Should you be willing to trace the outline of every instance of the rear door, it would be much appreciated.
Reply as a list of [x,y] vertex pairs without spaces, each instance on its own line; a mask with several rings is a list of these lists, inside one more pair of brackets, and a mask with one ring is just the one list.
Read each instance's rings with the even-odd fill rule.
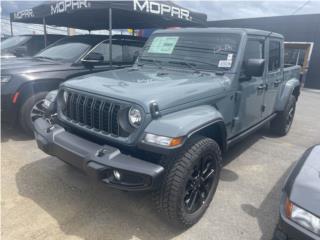
[[263,117],[267,117],[271,115],[274,111],[274,109],[278,93],[282,83],[283,83],[283,67],[284,63],[283,62],[284,56],[283,48],[281,47],[283,43],[281,39],[271,38],[268,41],[268,52],[267,71],[265,81],[266,87],[264,95],[263,108]]

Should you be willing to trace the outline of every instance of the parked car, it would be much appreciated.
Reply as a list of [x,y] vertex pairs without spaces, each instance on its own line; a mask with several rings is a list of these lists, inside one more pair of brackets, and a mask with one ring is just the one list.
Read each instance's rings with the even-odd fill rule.
[[249,29],[189,28],[157,31],[151,35],[135,65],[129,68],[91,74],[70,80],[60,85],[58,92],[51,93],[46,100],[45,108],[59,114],[54,125],[42,118],[35,120],[35,135],[39,148],[48,154],[56,157],[82,170],[91,176],[112,187],[124,190],[153,190],[157,207],[173,223],[179,226],[188,227],[196,223],[206,211],[217,189],[222,160],[222,154],[228,147],[259,128],[270,122],[272,131],[280,136],[286,135],[291,127],[299,94],[299,67],[295,66],[287,68],[283,67],[283,36],[275,33]]
[[109,41],[106,36],[100,35],[78,35],[64,38],[34,56],[30,58],[20,58],[2,61],[1,76],[1,97],[2,103],[1,107],[2,115],[2,119],[14,126],[19,123],[23,130],[28,133],[32,134],[32,120],[42,115],[42,102],[47,93],[52,90],[57,89],[60,83],[72,77],[78,76],[90,73],[121,68],[132,65],[135,59],[145,42],[144,38],[129,36],[113,36],[112,58],[113,62],[112,67],[109,63]]
[[[18,36],[13,36],[2,40],[1,45],[1,59],[6,58],[21,57],[25,57],[32,56],[39,52],[41,50],[45,48],[44,37],[44,35],[16,35]],[[60,35],[48,34],[47,37],[47,46],[51,44],[64,37],[66,37],[64,35]]]
[[308,149],[302,156],[287,179],[282,192],[280,208],[280,216],[278,225],[274,235],[274,240],[282,240],[286,239],[299,240],[320,240],[320,145],[316,145]]

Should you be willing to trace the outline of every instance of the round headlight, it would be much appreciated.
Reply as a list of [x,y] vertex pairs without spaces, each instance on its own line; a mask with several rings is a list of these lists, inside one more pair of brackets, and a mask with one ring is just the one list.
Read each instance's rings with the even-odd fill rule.
[[142,121],[142,116],[141,112],[137,108],[131,107],[128,113],[128,115],[129,121],[132,126],[136,128],[140,126]]

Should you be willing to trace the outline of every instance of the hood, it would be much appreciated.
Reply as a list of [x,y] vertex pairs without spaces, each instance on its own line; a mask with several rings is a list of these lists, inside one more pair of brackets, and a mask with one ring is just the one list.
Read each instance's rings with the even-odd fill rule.
[[[64,68],[65,68],[66,63],[64,63],[48,60],[30,57],[26,58],[16,58],[2,59],[1,62],[1,68],[2,74],[15,74],[24,73],[41,72],[58,70]],[[69,65],[68,62],[67,65]]]
[[319,217],[320,217],[320,157],[320,145],[313,147],[309,155],[307,155],[306,159],[302,159],[301,161],[305,161],[293,184],[290,196],[290,200],[294,203],[310,212],[311,213]]
[[112,71],[102,72],[94,74],[86,75],[64,83],[63,86],[79,90],[138,104],[148,113],[151,101],[158,103],[159,109],[162,110],[206,98],[212,98],[212,96],[223,93],[231,82],[229,77],[225,76],[218,76],[213,73],[194,73],[188,70],[175,70],[148,68],[144,66],[140,68],[130,68]]

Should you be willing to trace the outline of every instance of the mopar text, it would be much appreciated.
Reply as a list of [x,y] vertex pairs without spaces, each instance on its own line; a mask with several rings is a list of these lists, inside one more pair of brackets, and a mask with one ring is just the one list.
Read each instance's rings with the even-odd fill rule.
[[51,5],[51,15],[54,15],[60,13],[66,12],[70,10],[85,8],[89,7],[88,4],[87,0],[67,0],[65,1],[60,1],[55,3]]
[[24,10],[17,12],[14,13],[14,19],[20,19],[34,17],[34,14],[32,9],[27,9],[25,10]]
[[190,13],[187,9],[185,9],[168,5],[160,2],[145,0],[144,1],[134,0],[133,5],[134,3],[134,11],[144,11],[150,13],[162,15],[171,15],[172,17],[176,17],[182,19],[191,20]]

